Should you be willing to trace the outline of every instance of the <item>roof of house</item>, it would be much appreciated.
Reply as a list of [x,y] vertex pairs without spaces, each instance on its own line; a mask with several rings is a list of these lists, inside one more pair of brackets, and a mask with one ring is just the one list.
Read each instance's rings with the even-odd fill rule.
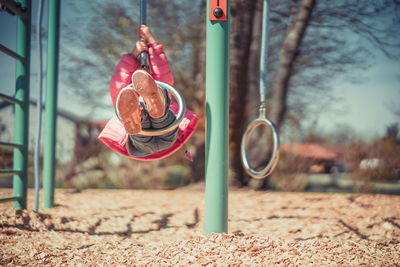
[[345,146],[341,146],[327,145],[328,146],[318,144],[310,143],[294,143],[290,144],[281,144],[280,149],[280,153],[292,153],[301,157],[314,159],[323,160],[333,161],[337,159],[342,156],[345,150]]

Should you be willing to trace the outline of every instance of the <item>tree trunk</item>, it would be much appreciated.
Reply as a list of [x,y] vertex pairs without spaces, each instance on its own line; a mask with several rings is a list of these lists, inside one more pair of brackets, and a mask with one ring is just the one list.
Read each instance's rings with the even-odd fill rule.
[[[204,181],[205,177],[205,74],[206,42],[205,15],[203,19],[197,46],[194,53],[194,85],[196,89],[194,95],[195,101],[193,101],[194,105],[192,108],[194,113],[199,116],[200,120],[196,131],[192,137],[190,142],[195,148],[193,156],[193,164],[191,164],[191,175],[194,182]],[[201,13],[206,15],[206,1],[203,0]]]
[[[288,28],[287,34],[284,41],[279,60],[280,62],[278,70],[274,80],[271,101],[271,107],[269,111],[268,118],[275,123],[279,130],[280,129],[287,109],[287,96],[289,88],[290,78],[291,78],[294,64],[307,27],[312,16],[312,13],[315,6],[315,0],[303,0],[300,8],[298,17],[291,19],[291,23]],[[268,188],[268,179],[263,179],[258,188],[263,190]]]
[[230,122],[229,130],[230,146],[230,163],[232,181],[242,186],[247,185],[249,179],[245,174],[241,161],[240,150],[241,141],[244,129],[245,117],[245,109],[247,101],[248,83],[248,72],[254,15],[257,3],[257,1],[253,1],[231,0],[231,20],[230,53]]
[[307,27],[312,16],[312,13],[315,6],[315,0],[303,0],[300,8],[298,17],[294,19],[288,30],[286,37],[283,43],[283,46],[280,57],[280,65],[274,80],[271,101],[271,108],[268,117],[277,125],[278,129],[281,127],[287,108],[287,97],[291,75],[293,70],[293,66],[295,61]]
[[247,101],[245,126],[258,117],[259,113],[258,109],[260,104],[259,85],[260,55],[260,46],[262,30],[262,7],[263,9],[262,1],[257,1],[256,9],[254,13],[253,26],[252,38],[250,48],[249,66],[247,71],[248,79]]

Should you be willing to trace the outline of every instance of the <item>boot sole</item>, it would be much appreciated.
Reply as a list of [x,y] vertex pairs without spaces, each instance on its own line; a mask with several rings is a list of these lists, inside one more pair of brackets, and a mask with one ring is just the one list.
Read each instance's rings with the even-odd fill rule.
[[153,118],[158,118],[162,117],[165,113],[165,100],[164,95],[158,87],[153,79],[150,74],[142,70],[138,70],[133,73],[132,78],[132,84],[134,89],[142,96],[147,108],[149,115]]
[[132,89],[124,89],[119,95],[116,103],[118,111],[120,115],[121,121],[126,131],[129,135],[133,135],[138,134],[141,130],[141,119],[138,115],[141,111],[138,96],[136,92]]

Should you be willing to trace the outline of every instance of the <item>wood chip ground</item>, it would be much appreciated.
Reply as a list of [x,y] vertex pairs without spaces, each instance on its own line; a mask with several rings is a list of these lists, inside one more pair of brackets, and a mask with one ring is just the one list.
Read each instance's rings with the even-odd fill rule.
[[[29,205],[27,210],[14,210],[11,203],[0,203],[0,266],[213,266],[396,266],[400,266],[400,196],[343,194],[293,193],[261,192],[245,190],[229,190],[228,234],[204,234],[204,184],[171,191],[115,190],[87,190],[80,192],[56,189],[54,209],[40,210],[39,214],[33,211],[33,191],[29,191]],[[0,197],[11,196],[11,190],[0,189]]]

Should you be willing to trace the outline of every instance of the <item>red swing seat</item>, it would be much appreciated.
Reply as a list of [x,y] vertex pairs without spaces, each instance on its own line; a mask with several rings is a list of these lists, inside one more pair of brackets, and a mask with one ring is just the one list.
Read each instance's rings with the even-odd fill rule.
[[[110,120],[100,134],[98,138],[107,146],[114,151],[126,157],[138,160],[145,161],[158,160],[169,156],[179,150],[188,140],[194,132],[198,124],[199,120],[198,116],[191,111],[187,109],[186,110],[185,116],[179,125],[179,134],[177,139],[175,143],[169,148],[149,155],[144,157],[139,157],[131,156],[128,152],[126,148],[126,144],[128,140],[128,136],[122,124],[116,116]],[[176,114],[178,111],[178,106],[176,102],[171,102],[170,109]],[[188,157],[187,155],[184,156]]]

